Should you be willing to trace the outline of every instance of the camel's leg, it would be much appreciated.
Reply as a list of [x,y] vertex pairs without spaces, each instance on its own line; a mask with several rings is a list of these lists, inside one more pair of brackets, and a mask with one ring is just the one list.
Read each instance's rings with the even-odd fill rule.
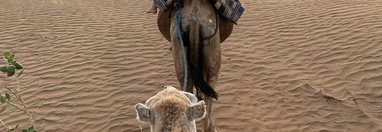
[[[206,118],[203,119],[203,126],[204,132],[216,132],[217,130],[215,126],[215,122],[211,112],[212,108],[212,104],[214,99],[206,95],[204,95],[204,100],[206,104],[207,108],[207,114]],[[218,74],[211,76],[211,74],[207,74],[207,80],[211,87],[215,89],[215,84],[217,80],[218,76],[216,75]]]
[[[187,79],[188,82],[186,92],[194,93],[193,92],[193,85],[190,73],[188,76],[188,81]],[[182,82],[180,84],[182,88],[184,83],[183,80],[184,82],[183,77],[181,81],[178,82]]]
[[203,100],[204,95],[203,92],[197,89],[196,90],[196,94],[195,94],[198,99],[199,100]]
[[[183,90],[182,88],[184,83],[184,68],[183,57],[183,52],[179,44],[175,43],[173,43],[172,46],[172,50],[174,61],[175,69],[177,76],[178,80],[180,83],[180,89]],[[190,72],[188,68],[188,76],[187,83],[188,81],[187,88],[187,92],[193,93],[193,84],[191,78]]]
[[[207,41],[206,39],[204,42],[203,52],[204,56],[204,62],[203,67],[205,78],[207,82],[210,86],[216,90],[215,85],[217,81],[221,63],[221,50],[219,41],[219,37],[220,36],[216,35],[212,38]],[[203,128],[205,132],[213,132],[217,131],[213,117],[212,117],[211,113],[213,98],[212,98],[208,96],[204,95],[204,101],[206,102],[207,108],[207,116],[203,121]]]
[[207,110],[207,115],[202,121],[203,131],[206,132],[214,132],[216,131],[215,124],[215,123],[212,117],[211,112],[213,98],[210,97],[205,95],[204,98],[205,104],[206,102]]

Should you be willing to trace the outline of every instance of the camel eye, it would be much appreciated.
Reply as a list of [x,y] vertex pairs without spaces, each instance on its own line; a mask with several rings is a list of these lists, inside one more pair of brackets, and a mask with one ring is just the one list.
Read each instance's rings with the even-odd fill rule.
[[196,107],[197,111],[202,111],[204,109],[203,106],[199,105]]

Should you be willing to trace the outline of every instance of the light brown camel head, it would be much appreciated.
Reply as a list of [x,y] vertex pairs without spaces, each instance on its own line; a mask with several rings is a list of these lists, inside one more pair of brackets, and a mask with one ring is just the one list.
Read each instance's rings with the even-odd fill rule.
[[137,114],[137,119],[142,122],[150,124],[151,132],[196,132],[196,126],[195,122],[202,119],[206,116],[206,106],[204,101],[199,101],[198,103],[196,96],[190,93],[177,90],[175,87],[167,86],[166,88],[155,95],[146,101],[145,104],[138,103],[135,107]]

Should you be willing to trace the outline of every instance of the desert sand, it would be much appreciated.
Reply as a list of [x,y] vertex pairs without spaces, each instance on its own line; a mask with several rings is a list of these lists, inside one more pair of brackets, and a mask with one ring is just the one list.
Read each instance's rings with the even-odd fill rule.
[[[222,60],[221,71],[216,89],[220,96],[213,106],[213,112],[219,132],[378,132],[382,132],[382,1],[378,0],[241,0],[247,10],[235,27],[231,36],[222,45]],[[25,67],[24,74],[21,78],[22,93],[33,114],[39,132],[149,132],[149,126],[138,122],[133,107],[136,103],[143,102],[167,85],[179,86],[176,77],[169,43],[160,33],[157,28],[155,15],[144,13],[151,3],[147,0],[0,0],[0,52],[11,51],[15,53],[17,58]],[[0,118],[12,126],[19,124],[22,128],[27,128],[27,118],[22,113],[11,108],[0,114]],[[1,88],[11,84],[1,75]]]

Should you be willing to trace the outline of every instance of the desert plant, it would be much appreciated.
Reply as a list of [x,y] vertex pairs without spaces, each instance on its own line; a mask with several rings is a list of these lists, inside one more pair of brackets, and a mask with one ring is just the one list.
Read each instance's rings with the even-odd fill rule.
[[[20,96],[20,90],[19,79],[23,72],[23,66],[19,62],[14,59],[14,55],[10,52],[5,52],[4,55],[4,60],[8,63],[4,65],[0,65],[0,71],[7,74],[7,77],[12,77],[14,80],[16,84],[15,88],[13,88],[5,86],[3,87],[8,91],[6,92],[0,91],[0,104],[1,102],[0,109],[0,113],[4,111],[7,107],[9,105],[14,107],[24,112],[29,118],[30,124],[31,122],[31,127],[22,130],[22,132],[36,132],[34,122],[32,115],[27,106],[25,103],[24,99]],[[12,127],[8,126],[0,117],[0,121],[2,125],[6,128],[8,132],[13,132],[19,126]],[[20,102],[20,104],[17,104],[13,102],[11,102],[11,96],[13,96],[12,99],[14,98]]]

